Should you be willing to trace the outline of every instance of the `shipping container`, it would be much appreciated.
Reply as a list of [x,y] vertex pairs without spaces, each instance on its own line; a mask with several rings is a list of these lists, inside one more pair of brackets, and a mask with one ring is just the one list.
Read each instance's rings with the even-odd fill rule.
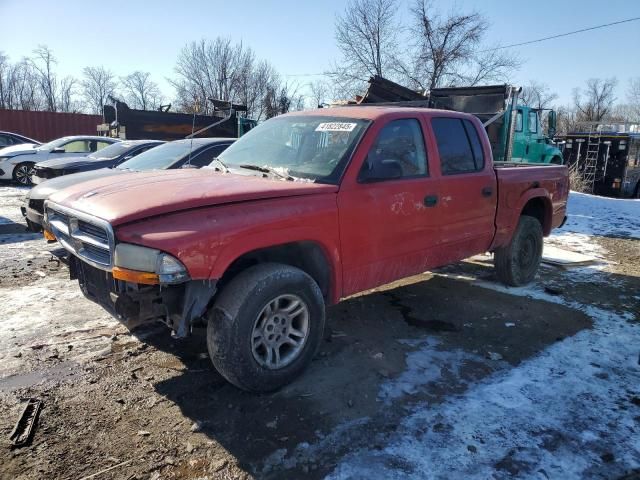
[[102,115],[90,115],[75,113],[36,111],[10,110],[0,109],[0,130],[17,133],[34,139],[43,142],[70,135],[95,135],[97,127],[102,121]]

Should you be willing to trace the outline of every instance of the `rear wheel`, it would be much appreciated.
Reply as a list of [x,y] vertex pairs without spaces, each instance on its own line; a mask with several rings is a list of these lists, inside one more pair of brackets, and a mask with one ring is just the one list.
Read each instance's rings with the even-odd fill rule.
[[32,185],[32,177],[34,173],[34,162],[24,162],[19,164],[14,168],[13,177],[14,181],[22,185]]
[[538,219],[526,215],[522,215],[512,239],[508,246],[497,249],[494,253],[494,263],[498,279],[505,284],[512,286],[519,286],[527,284],[533,280],[537,271],[542,257],[543,245],[543,234],[542,227]]
[[293,380],[310,362],[317,350],[323,337],[325,319],[324,302],[320,289],[314,280],[300,269],[282,264],[268,263],[252,267],[241,273],[225,286],[210,312],[207,330],[207,343],[210,356],[215,367],[226,379],[241,389],[252,391],[269,391],[274,390]]

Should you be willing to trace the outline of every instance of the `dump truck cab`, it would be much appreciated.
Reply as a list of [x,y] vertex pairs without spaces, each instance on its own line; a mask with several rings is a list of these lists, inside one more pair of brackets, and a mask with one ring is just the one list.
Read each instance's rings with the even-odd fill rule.
[[[532,163],[549,163],[562,164],[562,153],[552,142],[556,129],[556,114],[554,110],[548,110],[547,128],[545,132],[542,123],[542,115],[545,110],[519,105],[516,109],[515,123],[513,134],[513,147],[510,161]],[[507,129],[510,122],[504,122],[504,130],[502,134],[505,139],[508,134]],[[497,161],[500,159],[493,158]]]
[[[481,120],[488,134],[492,149],[494,162],[538,163],[543,164],[563,164],[562,152],[552,143],[556,130],[556,111],[548,109],[540,109],[520,104],[521,87],[506,85],[496,85],[494,86],[466,87],[452,87],[432,89],[429,95],[429,106],[473,114]],[[542,118],[543,112],[548,112],[546,132],[543,128]]]

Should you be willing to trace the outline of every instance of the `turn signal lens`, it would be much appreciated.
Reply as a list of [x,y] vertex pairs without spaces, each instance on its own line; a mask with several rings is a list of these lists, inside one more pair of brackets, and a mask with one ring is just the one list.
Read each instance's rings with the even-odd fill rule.
[[134,270],[130,270],[125,268],[114,266],[112,270],[112,274],[115,279],[121,280],[129,282],[143,284],[152,285],[159,284],[160,280],[158,274],[147,272],[143,272]]
[[44,238],[48,241],[56,241],[56,238],[54,234],[49,231],[45,229],[44,231],[43,229],[43,234]]

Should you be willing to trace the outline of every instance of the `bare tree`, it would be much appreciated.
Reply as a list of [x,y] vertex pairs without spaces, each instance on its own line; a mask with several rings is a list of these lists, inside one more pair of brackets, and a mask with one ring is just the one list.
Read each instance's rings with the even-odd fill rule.
[[577,109],[573,106],[561,106],[556,109],[557,115],[557,135],[565,135],[570,132],[576,131],[577,127],[578,118]]
[[490,81],[504,80],[512,70],[517,69],[520,63],[517,58],[496,48],[484,48],[482,43],[489,26],[483,16],[476,12],[461,13],[455,12],[443,15],[435,10],[429,0],[415,0],[411,9],[413,20],[412,35],[416,40],[408,55],[397,63],[396,70],[409,85],[416,89],[427,90],[442,86],[463,85],[471,86]]
[[151,74],[148,72],[136,71],[124,77],[121,77],[120,82],[122,88],[126,96],[126,99],[130,107],[144,110],[157,108],[162,100],[161,92],[158,86],[150,77]]
[[347,96],[359,90],[370,77],[376,75],[383,76],[392,74],[391,68],[395,61],[397,50],[397,39],[399,27],[395,19],[395,13],[398,7],[398,0],[350,0],[343,14],[336,18],[335,29],[335,36],[338,48],[341,53],[341,61],[334,66],[332,73],[335,82],[345,90]]
[[528,106],[539,109],[543,109],[550,108],[552,104],[559,96],[555,93],[550,91],[550,87],[546,84],[535,81],[531,81],[526,85],[523,88],[519,98],[521,103]]
[[310,108],[317,108],[321,106],[327,102],[329,93],[329,86],[325,80],[320,79],[309,83],[308,87],[310,94]]
[[40,45],[33,52],[34,56],[30,61],[37,75],[38,85],[46,103],[46,110],[54,112],[58,110],[58,83],[54,68],[57,62],[51,49],[44,45]]
[[605,118],[612,110],[615,99],[615,89],[617,82],[617,78],[603,79],[597,79],[593,78],[586,81],[586,87],[583,91],[577,88],[573,91],[574,102],[578,115],[580,121],[599,121]]
[[230,39],[219,37],[211,41],[203,40],[186,45],[180,53],[175,69],[177,77],[170,81],[176,90],[178,109],[187,112],[212,113],[213,107],[208,98],[220,99],[247,105],[249,115],[258,120],[266,115],[265,95],[269,92],[271,94],[280,90],[280,80],[273,66],[264,60],[257,60],[252,49],[246,47],[241,43],[232,43]]
[[10,109],[14,108],[14,66],[11,64],[8,56],[0,51],[0,109]]
[[631,79],[630,78],[627,96],[629,107],[629,113],[630,121],[640,121],[640,77],[636,77]]
[[103,107],[107,101],[109,95],[113,95],[116,87],[116,83],[114,74],[102,66],[97,67],[85,67],[83,70],[83,78],[81,82],[82,92],[89,110],[94,113],[99,114],[103,114]]
[[284,83],[279,85],[271,85],[268,87],[263,101],[265,106],[265,117],[268,119],[290,111],[301,110],[304,106],[304,98],[298,92],[298,86]]
[[76,78],[69,76],[65,76],[60,82],[58,91],[59,91],[57,103],[60,111],[78,113],[81,109],[81,105],[76,99],[76,97],[78,82]]
[[8,109],[40,110],[46,107],[42,93],[38,87],[38,77],[30,60],[26,58],[14,64],[11,63],[6,55],[0,53],[0,107]]

